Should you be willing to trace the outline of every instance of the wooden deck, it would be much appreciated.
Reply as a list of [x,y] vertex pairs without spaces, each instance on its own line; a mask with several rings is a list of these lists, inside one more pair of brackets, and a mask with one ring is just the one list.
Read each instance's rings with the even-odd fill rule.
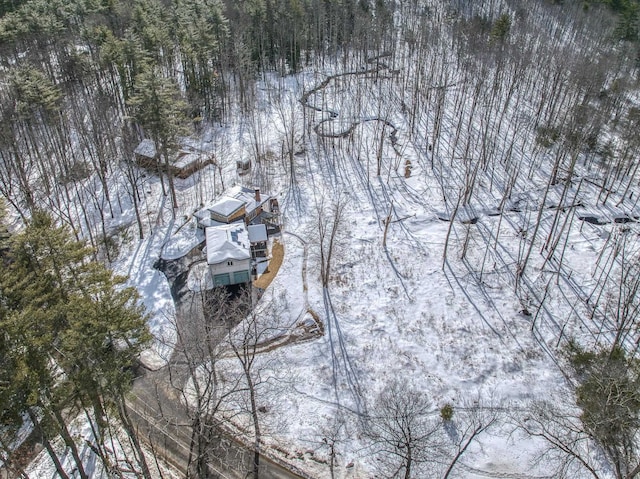
[[269,263],[267,271],[256,280],[253,281],[253,286],[257,288],[266,289],[275,277],[277,274],[282,263],[284,255],[284,245],[276,240],[273,244],[271,255],[271,259]]

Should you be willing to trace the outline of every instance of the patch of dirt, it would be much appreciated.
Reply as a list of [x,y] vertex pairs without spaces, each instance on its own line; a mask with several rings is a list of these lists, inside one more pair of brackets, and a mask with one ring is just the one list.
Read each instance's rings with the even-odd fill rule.
[[278,273],[279,269],[282,264],[284,255],[284,247],[278,240],[274,241],[271,253],[271,259],[269,263],[267,271],[258,278],[257,280],[253,281],[253,286],[262,290],[266,289]]

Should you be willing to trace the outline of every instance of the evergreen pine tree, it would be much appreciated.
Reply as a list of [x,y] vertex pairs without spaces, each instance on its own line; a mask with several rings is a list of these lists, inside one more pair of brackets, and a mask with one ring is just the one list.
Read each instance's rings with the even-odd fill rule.
[[[131,384],[131,370],[139,353],[149,339],[145,316],[135,289],[123,287],[124,278],[115,276],[100,263],[87,260],[90,250],[82,243],[74,240],[68,228],[56,227],[49,215],[36,211],[32,220],[23,231],[11,237],[2,255],[4,266],[0,272],[0,329],[3,333],[0,343],[0,353],[7,372],[14,379],[7,381],[0,374],[0,405],[3,412],[3,423],[18,425],[27,414],[42,434],[47,449],[61,477],[66,477],[54,450],[48,442],[59,433],[74,458],[80,477],[87,477],[79,452],[66,424],[69,413],[81,409],[91,412],[99,429],[106,427],[106,416],[111,410],[120,415],[123,409],[125,396]],[[142,475],[149,477],[146,462],[139,452]]]
[[159,154],[159,168],[162,167],[167,173],[172,204],[174,211],[178,206],[171,163],[171,155],[177,148],[179,136],[187,133],[185,111],[186,105],[180,96],[178,88],[170,79],[162,77],[157,68],[148,67],[135,77],[135,93],[129,100],[129,105],[133,111],[133,116],[137,123],[141,125],[155,143],[156,149]]

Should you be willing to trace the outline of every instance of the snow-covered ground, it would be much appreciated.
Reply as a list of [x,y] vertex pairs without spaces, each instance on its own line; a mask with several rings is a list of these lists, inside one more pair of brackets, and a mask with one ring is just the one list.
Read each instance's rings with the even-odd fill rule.
[[[127,285],[133,286],[137,289],[146,308],[149,328],[153,336],[153,346],[142,353],[141,361],[151,369],[156,369],[164,365],[169,359],[176,342],[175,319],[175,308],[168,283],[163,273],[154,268],[155,262],[159,259],[162,248],[171,230],[173,223],[168,223],[157,228],[154,234],[147,236],[144,240],[129,244],[131,248],[127,249],[121,260],[117,261],[112,267],[116,273],[126,275],[128,279]],[[181,243],[181,237],[176,241]]]
[[[492,217],[484,204],[474,206],[480,220],[471,226],[456,224],[452,232],[446,263],[442,259],[450,222],[440,221],[436,212],[446,210],[438,180],[421,166],[420,153],[406,146],[402,154],[415,164],[410,179],[387,157],[381,179],[374,174],[373,159],[355,159],[337,139],[324,144],[317,137],[298,147],[307,153],[296,156],[296,184],[287,188],[285,172],[266,164],[274,192],[280,194],[286,231],[298,237],[284,235],[285,261],[262,301],[284,294],[288,306],[287,317],[278,319],[292,325],[305,307],[302,286],[303,240],[309,248],[307,274],[309,306],[318,313],[325,325],[325,336],[315,341],[286,346],[260,355],[257,368],[280,380],[279,386],[265,391],[258,401],[269,410],[264,419],[267,442],[279,451],[285,451],[289,461],[319,477],[327,476],[328,450],[322,440],[330,424],[339,415],[346,425],[337,444],[337,477],[370,477],[375,471],[372,451],[358,429],[358,419],[393,378],[400,377],[425,395],[432,404],[434,417],[446,403],[463,408],[474,397],[485,407],[515,412],[532,400],[553,398],[554,392],[565,388],[565,378],[532,329],[533,318],[523,313],[524,308],[534,309],[514,293],[516,258],[521,245],[520,214],[516,212]],[[545,475],[545,465],[533,465],[532,459],[544,446],[511,428],[507,411],[497,426],[478,439],[461,460],[457,477],[486,477],[495,474]],[[570,247],[565,254],[565,266],[587,281],[604,237],[617,231],[616,223],[601,227],[575,222],[569,235]],[[330,210],[338,201],[344,206],[328,291],[331,303],[329,307],[319,278],[318,217],[332,221]],[[548,327],[548,322],[563,322],[566,336],[580,333],[581,324],[571,321],[576,296],[567,297],[567,290],[552,283],[547,300],[548,308],[535,317],[541,324],[538,334],[558,340],[558,331]],[[273,126],[264,144],[276,150],[285,127],[277,120],[281,117],[267,108],[262,121]],[[531,259],[529,281],[543,280],[543,257],[536,252]],[[383,248],[384,221],[392,204],[392,219]],[[221,135],[247,141],[239,132],[217,131]],[[293,84],[288,94],[299,98],[302,91]],[[530,214],[535,214],[537,197],[534,193]],[[400,141],[409,143],[398,124]],[[301,105],[283,101],[297,109],[298,116]],[[467,251],[461,259],[467,231]],[[362,134],[375,135],[372,128]]]
[[[559,350],[570,336],[591,345],[606,344],[610,335],[588,303],[613,250],[624,243],[629,254],[637,254],[638,223],[616,223],[611,220],[619,214],[639,215],[635,204],[614,192],[615,200],[605,207],[587,169],[577,166],[572,183],[563,194],[563,180],[550,189],[543,204],[553,151],[533,152],[535,131],[509,119],[526,115],[533,106],[520,99],[522,112],[509,111],[494,142],[492,166],[486,169],[455,155],[483,126],[471,121],[458,142],[456,118],[470,112],[471,93],[445,98],[439,146],[419,136],[399,95],[416,65],[393,58],[402,69],[399,76],[370,74],[371,63],[362,62],[347,72],[339,60],[285,78],[267,75],[258,83],[256,107],[250,116],[238,111],[227,124],[208,128],[194,143],[215,155],[217,162],[185,180],[175,180],[180,207],[174,217],[155,177],[144,181],[146,238],[137,242],[133,222],[113,268],[138,289],[149,313],[149,326],[156,340],[142,360],[152,369],[166,364],[176,340],[175,310],[166,278],[153,266],[158,259],[179,259],[202,241],[191,214],[235,184],[258,187],[279,199],[284,227],[284,262],[256,308],[280,327],[294,327],[314,312],[323,324],[323,336],[264,349],[255,360],[263,383],[257,391],[264,439],[271,452],[315,477],[329,477],[329,437],[335,438],[336,478],[376,478],[377,455],[362,427],[382,391],[398,380],[424,396],[430,405],[429,416],[438,422],[442,406],[453,405],[452,428],[463,435],[465,411],[484,410],[497,414],[498,420],[469,446],[450,478],[550,477],[549,464],[536,460],[546,446],[513,426],[526,418],[531,401],[571,401],[565,378],[557,362]],[[320,227],[331,227],[337,210],[341,210],[328,285],[321,284]],[[193,292],[208,286],[207,272],[202,263],[193,266],[187,282]],[[229,357],[218,364],[230,378],[239,373],[237,361]],[[450,459],[457,446],[452,432],[438,451]],[[469,200],[457,210],[456,203],[470,178],[475,181]],[[252,157],[251,173],[240,176],[236,169],[236,160]],[[558,253],[547,260],[546,239],[559,240]],[[447,81],[453,90],[468,79],[459,72]],[[469,141],[467,154],[479,157],[480,141]],[[530,245],[532,253],[522,277],[518,270]],[[235,416],[239,430],[247,430],[248,416]],[[513,174],[518,178],[508,196],[504,186]],[[601,225],[579,220],[588,214],[602,219]],[[351,72],[325,83],[328,76]],[[505,198],[501,215],[494,214]],[[120,215],[131,220],[131,210]]]
[[[256,367],[278,384],[259,391],[258,402],[268,410],[261,416],[266,443],[278,454],[315,477],[328,477],[329,450],[323,440],[337,419],[345,423],[336,441],[336,477],[371,477],[376,474],[375,453],[362,433],[359,420],[368,413],[381,391],[399,377],[431,402],[434,419],[446,403],[462,411],[471,405],[501,412],[498,424],[477,438],[457,465],[454,477],[534,477],[550,473],[545,464],[533,461],[545,446],[513,428],[513,419],[531,400],[553,400],[556,392],[566,390],[565,378],[556,364],[554,351],[564,337],[590,337],[595,333],[581,320],[586,311],[579,289],[593,283],[594,265],[608,237],[620,234],[620,224],[593,225],[571,218],[561,273],[554,276],[555,260],[546,264],[538,237],[526,272],[516,295],[516,263],[521,259],[531,218],[537,216],[546,173],[542,172],[510,199],[519,207],[495,217],[501,191],[486,189],[483,177],[472,200],[458,215],[451,232],[449,223],[438,218],[451,217],[453,206],[442,198],[456,198],[456,169],[431,171],[425,153],[408,136],[409,125],[399,111],[392,114],[400,153],[385,139],[379,177],[376,173],[376,152],[382,130],[373,113],[351,114],[354,87],[362,91],[374,86],[374,79],[366,76],[340,84],[340,91],[323,92],[324,108],[345,116],[356,125],[350,139],[326,139],[295,125],[305,109],[297,100],[328,73],[316,71],[273,81],[257,91],[263,96],[253,120],[253,128],[264,126],[261,147],[265,153],[278,151],[290,128],[296,128],[294,171],[279,159],[262,159],[247,176],[237,176],[235,160],[246,153],[252,140],[246,118],[207,133],[214,145],[223,145],[228,155],[220,161],[222,176],[212,166],[199,174],[200,178],[178,182],[182,210],[173,224],[166,209],[159,214],[164,220],[146,240],[133,244],[116,266],[139,290],[151,314],[150,325],[158,341],[145,360],[168,358],[175,336],[171,298],[163,275],[151,267],[160,256],[167,259],[183,256],[202,239],[189,215],[202,203],[223,192],[215,183],[256,185],[279,197],[283,214],[285,257],[279,273],[262,298],[288,305],[278,324],[294,325],[310,307],[324,323],[324,335],[318,339],[284,346],[259,355]],[[337,204],[342,208],[329,284],[325,291],[320,280],[319,222],[331,223]],[[195,266],[188,281],[192,290],[207,284],[206,272]],[[573,185],[565,197],[580,196],[587,204],[593,191],[584,185],[579,193]],[[213,195],[197,194],[198,181],[209,181]],[[556,210],[541,215],[542,230],[548,229]],[[556,188],[549,193],[547,204],[559,201],[561,192]],[[278,100],[266,96],[275,88],[282,88]],[[412,162],[411,175],[405,178],[406,160]],[[238,365],[229,359],[224,367],[237,371]],[[385,219],[392,212],[384,246]],[[301,280],[305,261],[307,290]],[[312,122],[317,125],[324,118],[321,111]],[[473,218],[478,221],[467,225],[459,221]],[[443,256],[448,235],[447,261]]]
[[[373,472],[371,452],[358,430],[358,416],[365,413],[379,393],[397,376],[430,399],[435,417],[443,405],[463,406],[469,398],[482,398],[487,407],[497,407],[543,397],[562,386],[564,378],[530,333],[531,319],[520,314],[522,307],[507,280],[493,280],[491,287],[479,284],[475,274],[458,261],[459,251],[456,240],[443,272],[442,255],[448,224],[437,219],[429,207],[437,201],[423,185],[415,201],[390,188],[388,192],[393,195],[397,218],[409,217],[389,226],[386,250],[382,245],[384,227],[379,214],[369,200],[370,191],[357,184],[331,186],[336,179],[322,170],[323,158],[299,160],[305,174],[299,174],[297,187],[304,206],[299,209],[289,202],[284,210],[287,231],[301,236],[310,246],[308,265],[309,303],[325,324],[325,336],[315,341],[286,347],[261,355],[257,369],[264,367],[273,378],[286,377],[277,388],[267,391],[258,399],[269,411],[265,422],[277,423],[277,428],[267,432],[269,443],[289,453],[289,460],[323,478],[328,474],[328,467],[316,459],[327,461],[328,450],[321,441],[326,428],[338,414],[345,418],[347,426],[338,444],[337,477],[370,477]],[[536,442],[498,429],[499,435],[489,436],[468,452],[463,462],[480,470],[507,473],[532,471],[524,458]],[[336,250],[329,292],[333,309],[327,309],[319,276],[320,267],[317,251],[317,230],[318,212],[313,205],[322,198],[335,199],[340,195],[346,206]],[[290,324],[303,308],[301,274],[303,247],[298,239],[285,235],[285,261],[262,301],[268,300],[270,292],[286,294]],[[480,260],[485,250],[477,245],[470,246],[469,261]],[[356,178],[352,163],[345,164],[342,174],[348,178]],[[373,195],[384,195],[377,178],[371,177]],[[466,470],[460,477],[485,477]],[[420,187],[424,176],[406,182]],[[493,279],[500,273],[490,269],[485,275]]]
[[[69,427],[70,432],[77,442],[79,454],[88,476],[94,478],[110,477],[111,472],[105,471],[104,465],[95,450],[91,447],[95,442],[94,433],[89,422],[86,417],[79,416],[70,422]],[[104,438],[105,450],[111,466],[119,472],[118,478],[135,478],[140,476],[131,467],[130,459],[133,455],[131,443],[122,429],[116,429],[116,433]],[[25,471],[28,477],[42,479],[59,477],[54,464],[46,450],[42,449]],[[52,443],[52,447],[56,452],[62,467],[73,477],[79,477],[73,458],[61,439],[59,438]],[[176,479],[180,476],[175,474],[172,468],[159,461],[151,460],[149,464],[150,472],[154,478]],[[143,451],[149,459],[153,457],[152,452],[143,447]]]

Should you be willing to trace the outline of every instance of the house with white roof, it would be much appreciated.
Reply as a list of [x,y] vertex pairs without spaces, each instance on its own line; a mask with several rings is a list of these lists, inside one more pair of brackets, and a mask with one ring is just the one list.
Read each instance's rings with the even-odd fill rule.
[[226,191],[224,195],[214,202],[194,213],[198,221],[198,227],[203,228],[220,224],[227,224],[242,220],[248,225],[253,222],[261,215],[277,216],[277,200],[268,195],[261,194],[259,188],[249,188],[241,186],[235,186]]
[[246,205],[244,201],[228,196],[224,196],[213,204],[208,209],[212,220],[228,224],[242,219],[246,216]]
[[206,255],[210,273],[214,286],[220,286],[246,283],[250,282],[251,264],[251,253],[248,232],[243,222],[207,227],[205,231],[206,241]]

